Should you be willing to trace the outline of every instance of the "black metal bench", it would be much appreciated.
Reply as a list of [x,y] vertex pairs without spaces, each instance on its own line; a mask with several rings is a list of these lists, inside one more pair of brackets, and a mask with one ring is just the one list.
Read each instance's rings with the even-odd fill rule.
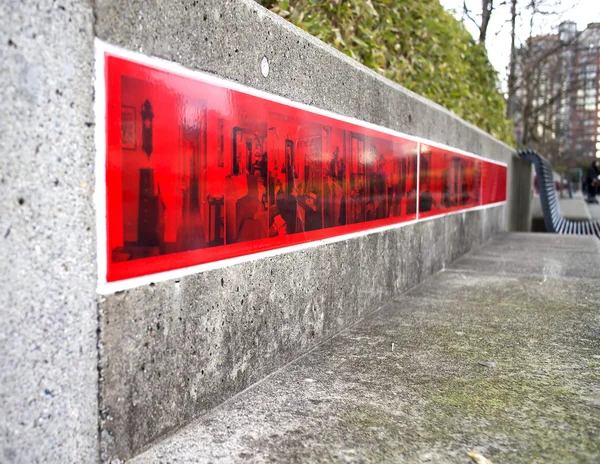
[[594,235],[600,238],[600,221],[575,221],[564,218],[561,213],[559,202],[555,187],[552,168],[549,162],[539,154],[532,150],[523,150],[517,153],[523,159],[530,161],[534,166],[536,174],[542,210],[546,231],[560,234],[577,235]]

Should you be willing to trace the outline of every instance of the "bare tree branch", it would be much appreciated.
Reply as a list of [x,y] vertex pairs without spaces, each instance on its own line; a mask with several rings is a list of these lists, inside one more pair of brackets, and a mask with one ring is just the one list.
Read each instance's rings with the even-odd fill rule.
[[479,24],[475,19],[470,16],[471,10],[469,10],[466,4],[466,0],[463,0],[463,11],[464,15],[476,25],[479,31],[480,30],[481,32],[481,28]]

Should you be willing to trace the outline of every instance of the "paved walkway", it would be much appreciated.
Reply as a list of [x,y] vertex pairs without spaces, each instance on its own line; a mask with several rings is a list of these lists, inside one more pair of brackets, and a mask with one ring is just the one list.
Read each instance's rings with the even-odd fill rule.
[[587,204],[588,209],[593,220],[600,220],[600,204]]
[[[590,212],[588,206],[582,197],[576,197],[572,198],[560,198],[559,201],[561,213],[567,219],[580,221],[585,220],[590,220],[591,218]],[[534,220],[538,219],[543,221],[543,215],[541,207],[540,198],[535,196],[532,200],[532,219]]]
[[505,234],[450,267],[231,400],[135,459],[136,463],[181,462],[401,462],[470,463],[466,451],[471,447],[497,464],[543,462],[600,462],[600,241],[592,237],[576,237],[545,234]]

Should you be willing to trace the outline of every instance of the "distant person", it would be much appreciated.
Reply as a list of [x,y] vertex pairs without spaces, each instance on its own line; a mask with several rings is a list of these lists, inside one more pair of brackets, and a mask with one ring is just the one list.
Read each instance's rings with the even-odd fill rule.
[[596,159],[590,166],[587,172],[586,181],[588,188],[588,193],[586,201],[590,203],[598,203],[598,200],[596,199],[596,195],[598,191],[600,183],[600,159]]

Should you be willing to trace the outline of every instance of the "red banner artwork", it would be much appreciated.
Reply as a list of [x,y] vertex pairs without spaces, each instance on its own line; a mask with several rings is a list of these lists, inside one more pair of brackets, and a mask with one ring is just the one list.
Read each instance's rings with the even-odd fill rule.
[[290,102],[199,73],[176,72],[143,59],[124,58],[110,52],[102,52],[105,101],[105,153],[98,154],[105,160],[106,216],[106,283],[120,281],[323,240],[442,214],[506,201],[506,166],[399,135],[388,130]]

